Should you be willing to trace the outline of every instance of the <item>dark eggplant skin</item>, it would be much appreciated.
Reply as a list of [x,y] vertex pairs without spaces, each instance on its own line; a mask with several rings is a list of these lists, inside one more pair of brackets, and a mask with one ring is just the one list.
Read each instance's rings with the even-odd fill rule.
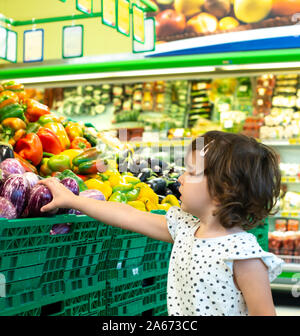
[[[99,190],[90,189],[88,190],[87,190],[80,192],[79,196],[95,199],[100,201],[104,201],[106,200],[104,195]],[[67,213],[70,214],[81,215],[82,213],[78,210],[72,209],[68,209]]]
[[144,168],[144,170],[143,168],[137,177],[140,179],[141,182],[146,182],[148,178],[149,179],[152,176],[153,172],[151,168]]
[[14,154],[13,149],[9,146],[4,144],[0,144],[0,162],[1,162],[9,158],[14,158]]
[[51,202],[53,198],[51,193],[49,189],[45,186],[40,184],[37,184],[32,188],[30,192],[28,201],[27,206],[24,211],[22,217],[43,217],[56,214],[58,210],[59,209],[56,209],[50,212],[42,212],[40,211],[43,206]]
[[61,185],[62,184],[76,195],[79,195],[79,188],[78,184],[76,180],[70,177],[67,177],[60,181]]
[[27,203],[30,187],[29,183],[25,176],[20,174],[11,174],[10,176],[6,178],[3,185],[1,189],[1,196],[7,199],[12,202],[16,209],[17,215],[18,218],[22,213]]
[[0,197],[0,218],[15,219],[17,218],[17,214],[15,206],[7,199],[3,197]]
[[180,183],[178,180],[174,180],[173,183],[169,183],[168,186],[168,187],[173,193],[176,198],[179,199],[181,195],[179,191],[179,188],[181,184]]
[[162,178],[155,178],[151,180],[146,182],[153,190],[156,194],[161,195],[165,195],[167,184],[166,180]]
[[50,235],[65,234],[70,232],[71,228],[70,224],[66,223],[67,224],[57,224],[53,225],[53,226],[50,232]]

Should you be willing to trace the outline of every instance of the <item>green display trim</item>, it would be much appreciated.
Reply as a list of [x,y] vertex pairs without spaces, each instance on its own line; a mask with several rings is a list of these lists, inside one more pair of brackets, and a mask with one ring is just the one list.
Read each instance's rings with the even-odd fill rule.
[[155,12],[159,11],[159,7],[154,3],[152,1],[146,0],[140,0],[140,2],[144,4],[147,8],[145,9],[144,10],[148,12]]
[[153,27],[154,31],[154,35],[153,36],[154,40],[153,44],[154,43],[153,49],[149,50],[138,51],[134,50],[134,43],[135,41],[132,37],[132,50],[134,54],[138,54],[142,53],[155,51],[156,41],[156,33],[155,22],[155,18],[151,17],[145,19],[145,22],[149,20],[152,20],[154,23]]
[[93,0],[91,0],[91,12],[90,12],[83,10],[83,9],[78,2],[80,0],[76,0],[76,8],[77,10],[90,16],[93,12]]
[[66,75],[83,74],[105,72],[161,69],[170,68],[194,67],[205,66],[215,66],[251,64],[266,63],[278,63],[295,62],[299,61],[300,48],[295,49],[288,49],[260,51],[238,52],[200,55],[179,56],[159,57],[139,59],[135,59],[117,62],[103,62],[75,64],[66,64],[46,65],[19,67],[0,67],[0,79],[25,78],[45,76]]
[[[17,63],[17,59],[18,43],[18,33],[12,30],[7,29],[6,44],[6,60],[11,63]],[[10,61],[7,57],[8,51],[8,34],[9,36],[8,32],[11,32],[15,34],[16,36],[16,46],[15,57],[15,61],[11,60]]]
[[[71,21],[75,20],[86,19],[97,18],[102,16],[102,12],[95,12],[97,13],[87,14],[82,14],[65,16],[48,18],[35,19],[34,24],[55,23],[53,22]],[[31,25],[33,24],[32,20],[19,21],[15,20],[11,20],[6,18],[2,19],[0,17],[0,21],[2,21],[13,26],[20,26]]]
[[135,4],[133,4],[132,7],[132,32],[133,40],[134,40],[142,44],[146,43],[145,42],[145,15],[144,18],[144,41],[142,41],[138,39],[135,37],[134,26],[134,9],[133,11],[134,7],[135,7],[142,11],[144,15],[145,11],[142,7],[141,7]]
[[[64,26],[63,27],[62,45],[62,58],[65,59],[75,58],[82,57],[83,55],[83,48],[84,32],[84,26],[80,24],[81,25]],[[81,54],[76,56],[64,56],[64,32],[66,28],[70,28],[71,27],[81,27],[82,31],[81,49]]]
[[280,278],[291,278],[300,279],[300,273],[298,272],[283,272],[277,277]]
[[119,26],[118,11],[119,13],[119,1],[121,0],[116,0],[116,28],[118,32],[128,37],[130,36],[130,11],[131,13],[130,6],[130,2],[129,0],[125,0],[129,5],[128,11],[129,13],[129,29],[128,34],[120,29]]
[[116,28],[117,16],[116,10],[117,6],[117,0],[115,0],[115,22],[114,26],[113,24],[106,21],[105,21],[103,13],[104,12],[103,9],[103,1],[105,0],[101,0],[101,1],[102,17],[101,15],[102,19],[102,24],[103,24],[112,28]]

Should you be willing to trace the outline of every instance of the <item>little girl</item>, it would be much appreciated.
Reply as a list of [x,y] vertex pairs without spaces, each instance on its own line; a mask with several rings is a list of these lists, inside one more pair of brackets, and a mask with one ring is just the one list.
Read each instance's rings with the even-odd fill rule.
[[140,211],[126,204],[120,203],[99,201],[74,195],[53,177],[39,182],[49,187],[53,195],[52,202],[43,207],[42,211],[50,211],[56,208],[74,208],[106,224],[137,232],[158,240],[174,243],[169,266],[167,299],[169,315],[194,316],[208,316],[276,315],[272,298],[270,283],[280,274],[283,261],[272,254],[263,251],[257,242],[255,236],[245,231],[256,226],[270,214],[280,190],[280,173],[276,155],[271,149],[252,138],[241,135],[212,131],[193,141],[187,152],[186,161],[187,170],[180,178],[181,208],[171,207],[165,216]]

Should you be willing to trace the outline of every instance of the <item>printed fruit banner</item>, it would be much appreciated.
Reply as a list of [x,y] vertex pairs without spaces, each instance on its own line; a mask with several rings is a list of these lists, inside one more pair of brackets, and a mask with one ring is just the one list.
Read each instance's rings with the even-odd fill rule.
[[160,10],[155,14],[156,20],[156,24],[157,40],[159,43],[173,41],[195,37],[206,36],[216,34],[247,31],[255,29],[281,27],[294,25],[300,21],[300,0],[155,0]]

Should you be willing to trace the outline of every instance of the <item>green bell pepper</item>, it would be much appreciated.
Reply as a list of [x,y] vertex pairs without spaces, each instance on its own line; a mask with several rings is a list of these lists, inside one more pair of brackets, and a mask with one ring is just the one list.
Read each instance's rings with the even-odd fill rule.
[[38,123],[29,123],[26,130],[27,134],[32,133],[37,133],[39,129],[42,126]]
[[59,171],[57,172],[62,172],[67,169],[69,169],[71,168],[70,159],[67,155],[62,155],[58,154],[60,155],[55,155],[51,157],[48,161],[48,167],[54,172]]
[[108,200],[108,201],[115,202],[123,203],[127,203],[127,198],[125,194],[120,191],[117,191],[113,193]]
[[12,105],[8,105],[0,109],[0,122],[7,118],[19,118],[25,121],[24,110],[24,108],[19,104],[10,104]]
[[119,184],[113,187],[113,193],[116,192],[121,191],[119,192],[125,193],[123,192],[128,192],[132,190],[133,190],[134,187],[133,184],[127,183],[123,183],[125,184]]
[[41,116],[38,120],[38,123],[43,126],[47,124],[48,123],[56,123],[57,121],[56,117],[55,117],[51,115],[45,115]]
[[135,201],[138,197],[140,192],[140,188],[135,188],[137,189],[134,189],[125,193],[125,195],[128,201]]

